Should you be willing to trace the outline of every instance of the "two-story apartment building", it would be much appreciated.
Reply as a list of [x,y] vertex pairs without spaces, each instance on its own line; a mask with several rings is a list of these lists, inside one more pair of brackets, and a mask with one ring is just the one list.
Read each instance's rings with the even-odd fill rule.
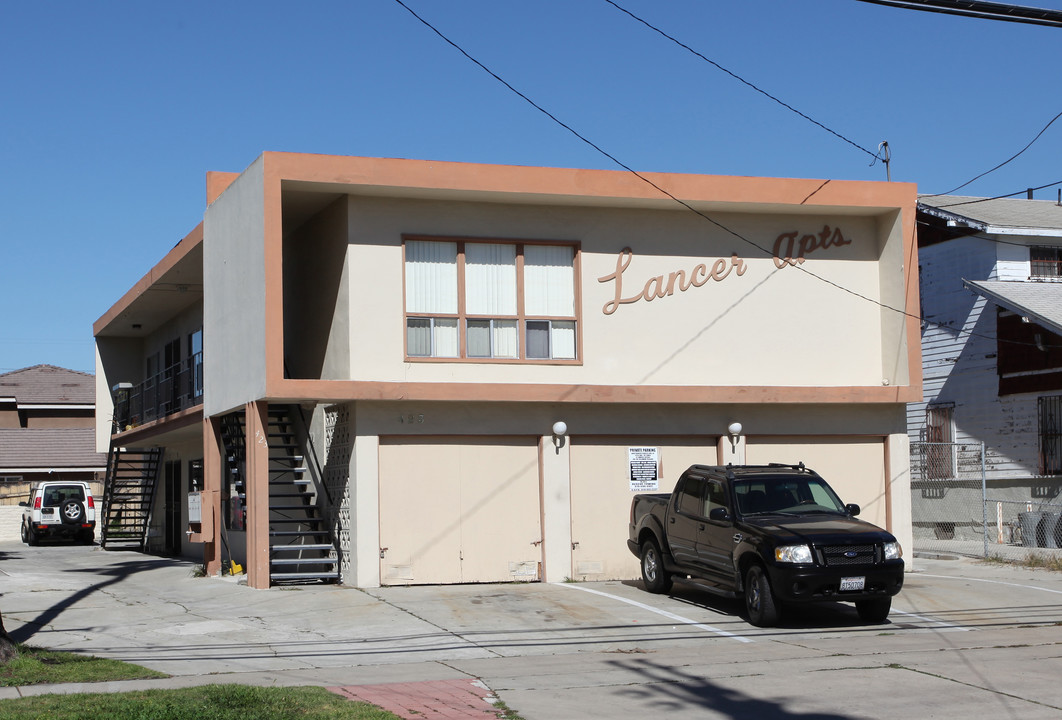
[[118,386],[123,403],[187,369],[191,374],[167,407],[99,424],[99,447],[160,447],[164,490],[154,499],[148,546],[204,555],[211,572],[229,558],[246,566],[252,586],[337,574],[360,588],[389,584],[635,578],[639,567],[625,546],[632,494],[667,490],[690,463],[805,463],[827,477],[844,498],[910,545],[910,499],[905,403],[921,399],[914,187],[907,184],[675,175],[267,153],[240,174],[210,173],[205,220],[95,324],[100,404]]
[[[923,196],[918,204],[921,301],[925,323],[922,340],[925,400],[910,404],[908,423],[912,442],[925,443],[918,481],[927,483],[915,513],[915,526],[922,533],[981,539],[987,517],[991,542],[1056,545],[1053,531],[1026,529],[1026,538],[1019,537],[1019,514],[1062,499],[1062,282],[1062,205],[1057,201],[953,196]],[[995,501],[982,511],[980,482],[945,492],[942,483],[952,478],[978,479],[983,473],[986,497]],[[934,493],[928,486],[935,483],[942,488]]]

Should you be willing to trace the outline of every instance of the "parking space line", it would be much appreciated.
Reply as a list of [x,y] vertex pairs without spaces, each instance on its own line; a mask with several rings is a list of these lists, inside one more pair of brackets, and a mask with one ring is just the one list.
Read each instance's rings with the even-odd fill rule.
[[901,615],[907,618],[911,618],[925,622],[933,623],[937,625],[957,631],[970,631],[974,628],[963,626],[908,612],[892,609],[890,614],[897,615]]
[[961,576],[952,576],[934,575],[918,573],[918,577],[925,577],[943,579],[966,581],[973,581],[994,584],[998,584],[1007,586],[1040,591],[1057,594],[1062,594],[1062,591],[1036,586],[986,579]]
[[597,590],[570,583],[550,583],[553,585],[578,590],[597,595],[628,604],[672,620],[678,623],[700,629],[710,633],[731,638],[746,643],[752,643],[752,639],[698,622],[693,620],[640,602]]

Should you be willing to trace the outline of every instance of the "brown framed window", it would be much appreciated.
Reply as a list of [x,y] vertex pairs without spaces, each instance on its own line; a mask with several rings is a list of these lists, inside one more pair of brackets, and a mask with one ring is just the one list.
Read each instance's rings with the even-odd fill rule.
[[953,405],[929,405],[926,410],[925,441],[925,473],[927,479],[945,479],[954,477],[954,460]]
[[406,358],[561,362],[578,360],[576,301],[578,296],[577,247],[573,244],[494,240],[465,240],[408,236],[404,238],[405,322]]

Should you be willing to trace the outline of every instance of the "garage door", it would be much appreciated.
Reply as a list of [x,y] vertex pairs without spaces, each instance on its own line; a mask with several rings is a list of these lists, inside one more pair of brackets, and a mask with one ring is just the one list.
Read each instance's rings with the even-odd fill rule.
[[538,580],[541,557],[541,512],[540,508],[538,438],[508,438],[475,439],[440,439],[380,438],[380,486],[381,584],[433,584]]
[[821,475],[840,496],[843,502],[859,504],[862,510],[860,518],[884,527],[886,523],[885,480],[885,447],[883,438],[844,439],[750,437],[746,449],[746,463],[760,465],[775,462],[794,464],[801,462]]
[[660,467],[659,492],[670,492],[681,473],[692,464],[717,464],[716,438],[703,436],[686,438],[640,436],[623,438],[578,437],[572,439],[570,448],[573,560],[572,577],[585,580],[632,579],[640,576],[638,559],[626,548],[631,501],[635,493],[631,489],[628,448],[657,447]]

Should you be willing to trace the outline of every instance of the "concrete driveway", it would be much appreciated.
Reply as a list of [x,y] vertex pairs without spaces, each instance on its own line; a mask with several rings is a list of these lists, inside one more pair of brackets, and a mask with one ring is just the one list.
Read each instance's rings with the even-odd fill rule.
[[[384,588],[366,591],[328,585],[252,590],[230,579],[195,578],[190,562],[68,545],[32,547],[0,542],[0,608],[9,632],[21,642],[127,660],[172,674],[168,686],[224,682],[339,685],[478,678],[527,720],[605,717],[620,719],[665,712],[672,718],[876,718],[988,716],[1029,719],[1062,715],[1062,574],[961,560],[917,559],[887,625],[863,625],[851,606],[810,607],[789,613],[780,628],[756,629],[742,619],[739,604],[679,586],[671,597],[650,595],[631,582]],[[75,688],[21,688],[23,693]],[[108,689],[143,686],[138,680]]]

